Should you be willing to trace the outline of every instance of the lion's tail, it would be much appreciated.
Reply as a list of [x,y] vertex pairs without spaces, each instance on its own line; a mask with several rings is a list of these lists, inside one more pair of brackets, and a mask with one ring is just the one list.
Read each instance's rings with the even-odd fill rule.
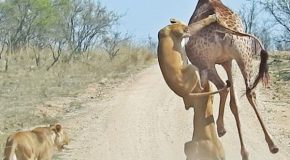
[[10,135],[7,139],[6,144],[4,151],[4,159],[2,160],[18,160],[16,159],[15,150],[17,145],[11,137]]

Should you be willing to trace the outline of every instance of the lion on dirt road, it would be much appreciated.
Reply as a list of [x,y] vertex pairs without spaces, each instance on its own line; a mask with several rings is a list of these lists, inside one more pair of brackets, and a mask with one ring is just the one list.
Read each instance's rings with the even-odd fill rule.
[[22,131],[11,134],[7,139],[5,148],[4,153],[4,160],[51,160],[53,154],[57,151],[63,151],[64,145],[68,145],[68,137],[62,126],[59,124],[54,124],[47,127],[38,127],[32,130],[28,131]]

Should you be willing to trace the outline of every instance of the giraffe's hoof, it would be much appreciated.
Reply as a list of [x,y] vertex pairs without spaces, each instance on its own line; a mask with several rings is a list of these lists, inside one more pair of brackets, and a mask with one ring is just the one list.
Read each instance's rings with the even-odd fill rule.
[[226,82],[226,84],[228,88],[231,87],[231,83],[228,79]]
[[249,160],[249,157],[247,156],[242,156],[242,160]]
[[270,151],[272,154],[276,154],[279,150],[279,148],[275,145],[271,145],[273,146],[269,146]]
[[219,138],[220,137],[224,136],[226,133],[226,132],[225,128],[221,127],[223,128],[218,128],[217,130]]
[[241,152],[242,160],[249,160],[249,153],[244,149],[242,149]]
[[219,137],[221,137],[225,135],[226,134],[226,130],[224,126],[223,118],[220,118],[220,116],[217,120],[216,125],[217,123],[217,132]]

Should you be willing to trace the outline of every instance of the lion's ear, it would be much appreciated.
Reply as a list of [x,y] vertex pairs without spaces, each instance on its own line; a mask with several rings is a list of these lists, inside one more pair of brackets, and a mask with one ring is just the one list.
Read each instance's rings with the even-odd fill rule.
[[62,128],[63,127],[59,124],[53,124],[55,125],[50,125],[50,128],[56,132],[60,132]]
[[171,18],[170,21],[171,24],[176,24],[177,22],[177,20],[173,18]]
[[174,18],[170,18],[170,23],[173,24],[185,24],[183,22],[178,20]]
[[57,132],[60,132],[62,128],[63,127],[59,124],[55,124],[57,125],[55,127]]

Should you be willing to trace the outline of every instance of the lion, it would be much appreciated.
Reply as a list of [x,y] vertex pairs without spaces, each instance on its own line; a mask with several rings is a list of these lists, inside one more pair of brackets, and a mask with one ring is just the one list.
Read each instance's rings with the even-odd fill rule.
[[196,33],[205,27],[217,21],[216,15],[211,15],[188,26],[174,19],[171,19],[171,24],[161,29],[158,35],[158,61],[164,79],[169,87],[174,93],[183,98],[186,110],[193,106],[194,111],[194,131],[192,141],[185,143],[185,153],[188,160],[224,160],[225,158],[223,146],[219,140],[215,131],[215,126],[212,107],[213,103],[213,94],[229,88],[231,84],[227,80],[227,85],[222,89],[213,92],[208,82],[205,87],[201,87],[200,80],[197,73],[198,69],[191,64],[186,63],[186,58],[182,58],[183,50],[181,41],[185,38]]
[[38,127],[32,130],[28,131],[21,131],[11,134],[7,139],[7,140],[4,152],[4,160],[51,160],[53,154],[57,151],[62,151],[65,145],[68,145],[69,140],[67,135],[63,128],[60,124],[54,124],[47,127]]

